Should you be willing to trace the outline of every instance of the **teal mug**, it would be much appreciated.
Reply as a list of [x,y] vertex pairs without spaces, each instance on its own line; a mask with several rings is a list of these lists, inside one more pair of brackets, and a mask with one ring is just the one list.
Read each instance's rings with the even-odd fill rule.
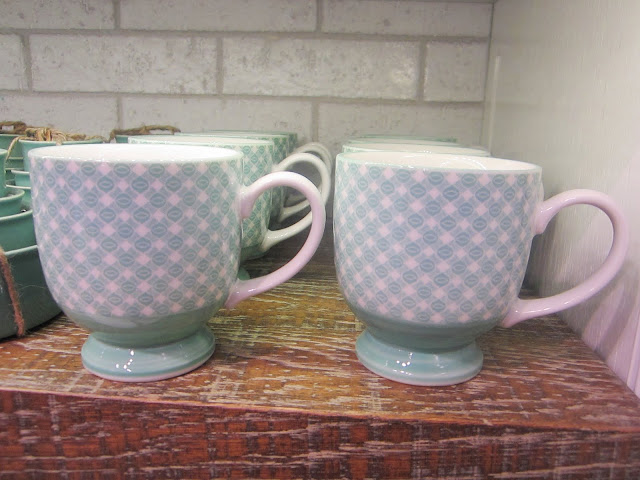
[[[499,324],[508,327],[526,319],[554,313],[580,303],[595,294],[613,278],[622,265],[629,242],[628,225],[623,213],[609,196],[590,190],[570,190],[543,201],[541,168],[533,164],[489,157],[403,152],[357,152],[339,154],[337,158],[334,209],[335,261],[338,281],[348,306],[367,327],[356,342],[356,352],[362,364],[379,375],[400,382],[418,385],[447,385],[468,381],[481,371],[483,356],[475,339]],[[534,235],[542,233],[551,219],[564,207],[578,204],[592,204],[607,214],[613,226],[613,241],[610,253],[599,270],[578,286],[553,296],[531,300],[518,298]]]
[[[206,324],[221,307],[231,308],[243,300],[271,289],[289,279],[304,267],[318,247],[324,230],[325,212],[320,194],[309,180],[290,172],[270,173],[249,186],[243,186],[242,155],[234,150],[190,145],[112,144],[59,146],[34,149],[30,154],[35,232],[46,281],[54,298],[68,317],[91,332],[82,349],[81,356],[85,368],[98,376],[119,381],[154,381],[181,375],[205,363],[214,351],[215,337]],[[308,197],[313,209],[313,222],[306,241],[294,258],[273,272],[250,280],[238,279],[242,220],[250,216],[257,198],[277,185],[298,188]]]

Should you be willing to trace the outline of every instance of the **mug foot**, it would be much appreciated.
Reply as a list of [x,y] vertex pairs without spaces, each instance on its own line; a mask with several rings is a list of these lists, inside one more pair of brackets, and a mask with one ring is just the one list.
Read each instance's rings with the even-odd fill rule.
[[443,386],[461,383],[469,380],[478,374],[482,368],[483,354],[474,342],[456,349],[433,352],[405,349],[399,346],[386,343],[375,337],[366,330],[356,340],[356,353],[360,362],[371,371],[385,378],[402,383],[421,386]]
[[204,326],[190,336],[169,344],[149,347],[134,347],[128,348],[109,344],[90,335],[82,348],[81,355],[84,367],[90,372],[100,377],[110,380],[128,382],[147,382],[167,379],[184,374],[197,368],[210,358],[215,348],[215,337],[208,327]]

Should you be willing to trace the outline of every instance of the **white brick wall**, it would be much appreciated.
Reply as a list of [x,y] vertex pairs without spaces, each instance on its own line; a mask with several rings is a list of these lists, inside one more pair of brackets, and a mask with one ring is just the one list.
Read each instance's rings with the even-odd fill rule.
[[301,139],[325,142],[336,153],[343,138],[371,131],[453,135],[470,144],[479,142],[493,0],[466,2],[455,1],[373,0],[93,0],[4,0],[0,24],[0,48],[6,55],[0,75],[0,120],[16,120],[105,136],[115,127],[129,128],[145,124],[168,123],[190,131],[222,128],[297,130]]
[[0,51],[3,52],[4,60],[0,72],[0,89],[4,89],[19,90],[27,87],[26,74],[22,49],[22,43],[21,38],[17,35],[0,35]]

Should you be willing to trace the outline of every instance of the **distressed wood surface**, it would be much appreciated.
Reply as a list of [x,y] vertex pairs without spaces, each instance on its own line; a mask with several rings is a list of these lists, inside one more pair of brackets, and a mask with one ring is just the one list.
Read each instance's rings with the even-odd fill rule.
[[[313,261],[297,277],[272,291],[221,312],[209,322],[217,338],[216,352],[206,364],[188,375],[156,383],[128,384],[104,380],[83,371],[79,350],[88,333],[62,315],[21,339],[9,338],[0,343],[0,478],[273,478],[562,478],[640,479],[640,401],[557,317],[536,319],[509,329],[496,328],[478,340],[485,356],[483,371],[470,382],[450,387],[416,387],[397,383],[375,376],[358,363],[353,344],[363,328],[344,303],[335,278],[330,229]],[[292,256],[299,242],[288,242],[249,266],[251,275],[265,273]]]

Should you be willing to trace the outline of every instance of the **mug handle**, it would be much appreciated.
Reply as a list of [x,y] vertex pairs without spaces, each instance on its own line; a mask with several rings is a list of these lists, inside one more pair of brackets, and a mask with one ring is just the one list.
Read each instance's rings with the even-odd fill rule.
[[[331,187],[331,180],[329,170],[325,163],[316,156],[310,153],[305,153],[304,152],[291,154],[275,166],[274,171],[282,171],[289,170],[294,164],[303,163],[311,164],[320,174],[320,184],[318,187],[325,205],[327,204],[329,198]],[[295,214],[303,210],[309,206],[308,200],[303,200],[293,205],[284,207],[277,220],[279,223]],[[300,231],[310,224],[308,221],[299,231]]]
[[629,243],[629,227],[624,215],[612,198],[603,193],[591,190],[577,189],[561,193],[541,203],[536,213],[534,227],[536,235],[543,232],[552,218],[563,208],[578,204],[586,204],[594,206],[603,211],[610,219],[613,229],[613,240],[608,256],[598,270],[577,286],[558,294],[543,298],[529,300],[517,299],[505,318],[501,321],[501,326],[510,327],[522,321],[539,316],[552,314],[571,307],[591,297],[599,291],[616,275],[623,263]]
[[330,173],[332,172],[333,164],[333,158],[328,148],[321,143],[317,142],[309,142],[295,149],[291,154],[300,153],[311,153],[315,154],[320,157],[325,164],[327,168]]
[[[333,169],[333,158],[327,147],[318,142],[309,142],[297,148],[291,152],[291,154],[302,153],[310,153],[316,155],[324,162],[331,176]],[[285,197],[285,206],[290,206],[298,203],[301,201],[301,197],[294,192],[289,191]]]
[[292,259],[280,268],[266,275],[247,280],[237,279],[224,306],[228,308],[233,307],[241,301],[271,289],[288,280],[300,271],[310,260],[320,244],[324,231],[326,219],[326,211],[320,193],[313,183],[301,175],[291,172],[275,172],[262,177],[248,187],[242,187],[240,198],[240,214],[242,219],[249,217],[251,213],[255,202],[260,195],[267,190],[275,187],[284,186],[294,188],[304,195],[309,201],[313,218],[307,239],[302,247]]

